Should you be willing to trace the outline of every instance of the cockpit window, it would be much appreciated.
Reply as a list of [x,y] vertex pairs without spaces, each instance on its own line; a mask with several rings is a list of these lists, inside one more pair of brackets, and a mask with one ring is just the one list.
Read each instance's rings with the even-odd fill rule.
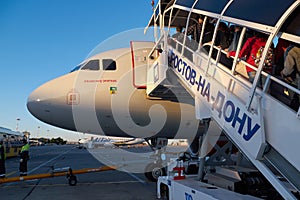
[[102,60],[103,70],[116,70],[116,62],[112,59],[104,59]]
[[99,60],[91,60],[87,62],[81,69],[82,70],[99,70]]

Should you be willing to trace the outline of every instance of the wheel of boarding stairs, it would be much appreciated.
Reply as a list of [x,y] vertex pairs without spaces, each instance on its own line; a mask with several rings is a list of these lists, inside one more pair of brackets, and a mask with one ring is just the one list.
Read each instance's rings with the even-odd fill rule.
[[166,172],[165,168],[158,164],[152,163],[151,163],[147,165],[145,171],[145,175],[148,180],[152,182],[157,182],[159,176],[163,176],[166,175]]
[[76,186],[77,182],[77,177],[73,175],[72,175],[68,177],[68,181],[70,186]]

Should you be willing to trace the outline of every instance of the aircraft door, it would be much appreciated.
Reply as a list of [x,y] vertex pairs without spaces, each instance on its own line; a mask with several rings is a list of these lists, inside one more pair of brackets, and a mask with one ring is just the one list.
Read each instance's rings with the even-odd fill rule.
[[147,78],[147,74],[148,56],[155,44],[154,42],[138,41],[131,41],[131,53],[132,59],[133,79],[133,83],[134,87],[139,88],[146,88]]

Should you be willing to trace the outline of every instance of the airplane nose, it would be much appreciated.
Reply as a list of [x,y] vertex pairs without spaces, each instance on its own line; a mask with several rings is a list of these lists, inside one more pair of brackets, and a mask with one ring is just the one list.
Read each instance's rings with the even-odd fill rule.
[[51,116],[50,118],[50,114],[49,105],[50,105],[49,98],[48,96],[44,94],[44,86],[41,86],[32,92],[29,96],[27,100],[27,108],[31,114],[37,118],[38,119],[45,122],[50,122]]
[[72,112],[72,107],[66,103],[66,96],[70,87],[67,84],[63,85],[63,78],[59,78],[54,80],[53,80],[46,83],[34,90],[29,96],[27,100],[27,108],[30,113],[39,120],[51,125],[71,130],[75,130],[75,127]]

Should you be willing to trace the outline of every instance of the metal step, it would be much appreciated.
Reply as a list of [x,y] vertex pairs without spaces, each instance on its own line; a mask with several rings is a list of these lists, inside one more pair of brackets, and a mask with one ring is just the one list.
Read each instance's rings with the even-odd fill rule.
[[149,99],[153,99],[154,100],[158,99],[169,100],[179,102],[179,101],[182,102],[182,100],[186,99],[190,99],[192,98],[189,93],[185,90],[184,90],[182,86],[164,85],[158,85],[148,96]]
[[300,175],[299,171],[295,168],[281,155],[273,148],[271,148],[269,152],[266,154],[264,156],[268,162],[270,162],[274,168],[281,173],[281,175],[285,177],[299,192],[300,188]]

